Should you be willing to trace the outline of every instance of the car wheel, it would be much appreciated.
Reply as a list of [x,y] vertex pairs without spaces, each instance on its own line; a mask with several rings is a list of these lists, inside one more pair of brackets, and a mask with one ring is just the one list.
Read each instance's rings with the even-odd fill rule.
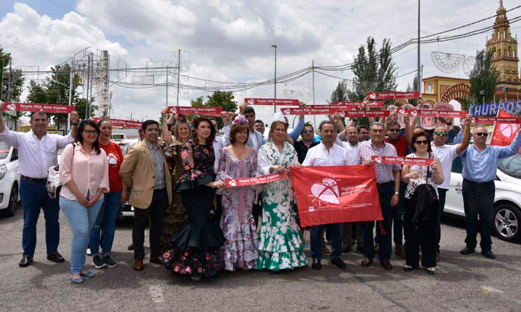
[[519,227],[521,220],[521,213],[519,209],[515,206],[511,204],[505,203],[497,206],[494,211],[494,220],[493,229],[496,235],[501,239],[507,241],[515,241],[520,240],[521,236],[521,231]]
[[0,216],[3,217],[11,217],[15,215],[17,209],[18,199],[18,187],[17,183],[14,183],[11,189],[11,192],[9,196],[9,201],[8,206],[7,208],[0,211]]

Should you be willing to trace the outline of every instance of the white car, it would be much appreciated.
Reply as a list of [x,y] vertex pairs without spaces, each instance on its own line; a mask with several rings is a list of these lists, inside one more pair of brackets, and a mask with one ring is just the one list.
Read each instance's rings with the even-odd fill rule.
[[15,214],[20,197],[19,195],[20,183],[19,164],[17,150],[6,143],[0,140],[0,217],[10,217]]
[[[493,232],[501,239],[507,241],[521,241],[521,230],[519,226],[521,222],[521,154],[516,155],[500,160],[495,181],[495,194],[493,220]],[[461,157],[457,157],[453,163],[450,183],[446,198],[446,202],[444,212],[450,214],[460,216],[465,216],[462,193],[462,184],[463,180],[462,173],[462,162]]]

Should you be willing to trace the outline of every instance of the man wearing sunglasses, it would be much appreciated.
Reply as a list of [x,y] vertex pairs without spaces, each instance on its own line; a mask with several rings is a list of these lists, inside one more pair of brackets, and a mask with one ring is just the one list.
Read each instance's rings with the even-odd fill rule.
[[497,258],[491,249],[492,242],[490,237],[492,224],[492,219],[494,207],[495,187],[494,181],[496,177],[496,173],[499,159],[506,158],[519,152],[521,145],[521,129],[512,142],[510,146],[495,146],[487,145],[488,129],[484,126],[479,125],[474,129],[473,136],[473,145],[470,146],[461,154],[463,166],[462,174],[463,178],[462,190],[464,203],[464,208],[466,220],[466,229],[467,235],[465,240],[466,246],[459,253],[466,255],[474,253],[477,242],[476,238],[478,230],[478,215],[480,222],[479,228],[481,235],[481,252],[483,256],[492,259]]
[[453,160],[461,154],[468,147],[470,139],[470,123],[471,115],[467,115],[466,118],[462,119],[461,124],[464,127],[462,140],[460,144],[452,145],[448,145],[446,144],[449,138],[447,127],[443,125],[435,128],[433,135],[433,139],[431,146],[433,154],[439,157],[442,165],[443,176],[445,177],[444,182],[438,186],[439,204],[439,208],[436,229],[436,262],[440,261],[440,248],[439,244],[441,237],[441,217],[445,206],[446,194],[449,188],[450,178]]
[[309,149],[319,144],[319,142],[314,142],[313,137],[314,139],[314,128],[310,123],[306,123],[301,133],[301,140],[295,141],[294,146],[297,153],[299,163],[303,163]]

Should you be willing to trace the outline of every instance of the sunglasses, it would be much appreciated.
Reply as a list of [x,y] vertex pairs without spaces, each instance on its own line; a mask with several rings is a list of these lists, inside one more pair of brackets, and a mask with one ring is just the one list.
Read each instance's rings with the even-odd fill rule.
[[475,133],[476,136],[482,136],[487,137],[488,135],[488,133],[480,132],[479,133]]
[[392,132],[400,132],[400,129],[390,129],[387,131]]
[[97,131],[95,130],[83,130],[83,132],[90,135],[95,134],[97,134]]
[[414,142],[415,144],[422,145],[426,145],[430,142],[427,140],[418,140]]
[[438,132],[440,131],[434,133],[436,134],[436,135],[444,137],[448,135],[448,134],[444,132]]
[[304,134],[308,134],[313,133],[313,130],[303,130],[302,133]]

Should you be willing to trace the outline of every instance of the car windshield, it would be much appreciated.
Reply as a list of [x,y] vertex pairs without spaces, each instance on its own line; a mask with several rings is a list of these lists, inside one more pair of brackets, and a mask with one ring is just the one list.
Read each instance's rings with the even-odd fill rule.
[[500,159],[499,162],[498,168],[503,172],[506,174],[515,178],[520,178],[521,180],[521,154],[517,154],[508,158]]
[[9,153],[10,147],[6,142],[0,140],[0,159],[5,159],[7,157]]

